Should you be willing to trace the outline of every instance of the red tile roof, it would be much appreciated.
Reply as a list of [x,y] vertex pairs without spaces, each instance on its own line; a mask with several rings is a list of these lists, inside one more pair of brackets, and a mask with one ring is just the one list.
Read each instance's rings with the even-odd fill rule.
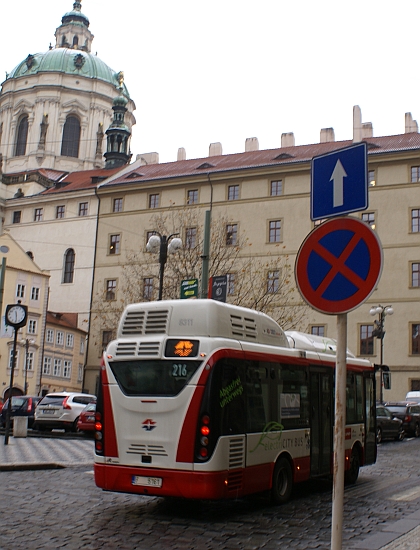
[[57,185],[46,190],[41,193],[42,195],[59,193],[98,187],[97,186],[99,182],[113,175],[122,169],[121,167],[108,170],[104,169],[97,169],[73,172],[70,173],[64,178]]
[[[252,168],[258,168],[266,166],[278,166],[309,162],[312,158],[354,144],[350,139],[345,141],[321,143],[287,147],[277,149],[263,150],[186,160],[169,163],[143,165],[133,164],[133,169],[100,185],[102,187],[124,184],[136,183],[171,178],[191,176],[200,174],[224,172]],[[420,133],[407,133],[400,135],[368,138],[364,139],[368,145],[368,155],[373,155],[420,149]]]
[[47,324],[51,324],[55,325],[85,332],[78,328],[77,324],[78,320],[78,313],[62,313],[52,312],[48,311],[46,320]]

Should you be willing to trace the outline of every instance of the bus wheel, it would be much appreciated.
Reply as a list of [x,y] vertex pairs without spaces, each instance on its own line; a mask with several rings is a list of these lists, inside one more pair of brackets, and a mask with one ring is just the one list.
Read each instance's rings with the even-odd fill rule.
[[274,470],[272,484],[271,495],[272,501],[276,504],[285,504],[289,499],[291,494],[293,483],[293,479],[292,470],[289,461],[285,458],[280,458],[277,462]]
[[351,485],[355,484],[358,478],[360,466],[360,456],[358,450],[355,448],[353,448],[350,459],[350,468],[345,473],[345,482]]

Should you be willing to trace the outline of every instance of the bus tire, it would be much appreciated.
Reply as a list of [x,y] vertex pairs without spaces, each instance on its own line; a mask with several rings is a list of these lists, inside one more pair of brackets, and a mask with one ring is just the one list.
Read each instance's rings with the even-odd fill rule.
[[349,470],[346,470],[345,475],[345,480],[346,484],[353,485],[355,484],[358,478],[360,466],[360,455],[358,449],[354,447],[351,454],[350,461],[350,465]]
[[272,481],[271,496],[272,502],[278,505],[286,503],[290,498],[293,485],[293,478],[292,469],[289,461],[284,457],[278,459],[274,469]]

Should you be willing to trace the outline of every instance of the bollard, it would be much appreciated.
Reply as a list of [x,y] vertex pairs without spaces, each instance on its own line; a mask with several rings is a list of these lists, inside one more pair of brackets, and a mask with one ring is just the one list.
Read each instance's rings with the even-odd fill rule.
[[13,418],[13,436],[16,438],[20,437],[21,438],[26,438],[27,436],[28,422],[28,417],[24,416],[18,416]]

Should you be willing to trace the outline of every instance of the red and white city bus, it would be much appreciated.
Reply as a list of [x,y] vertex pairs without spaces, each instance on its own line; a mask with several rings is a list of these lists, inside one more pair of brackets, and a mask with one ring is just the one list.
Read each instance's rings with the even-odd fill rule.
[[[333,340],[295,332],[285,333],[273,319],[259,312],[210,300],[176,300],[132,304],[126,308],[121,319],[116,340],[111,342],[104,354],[97,408],[94,470],[96,485],[105,490],[148,495],[206,499],[235,498],[269,490],[275,503],[283,503],[289,499],[293,484],[332,473],[334,405],[335,344]],[[370,363],[348,354],[345,444],[345,474],[348,482],[356,483],[360,466],[376,461],[374,368]]]

